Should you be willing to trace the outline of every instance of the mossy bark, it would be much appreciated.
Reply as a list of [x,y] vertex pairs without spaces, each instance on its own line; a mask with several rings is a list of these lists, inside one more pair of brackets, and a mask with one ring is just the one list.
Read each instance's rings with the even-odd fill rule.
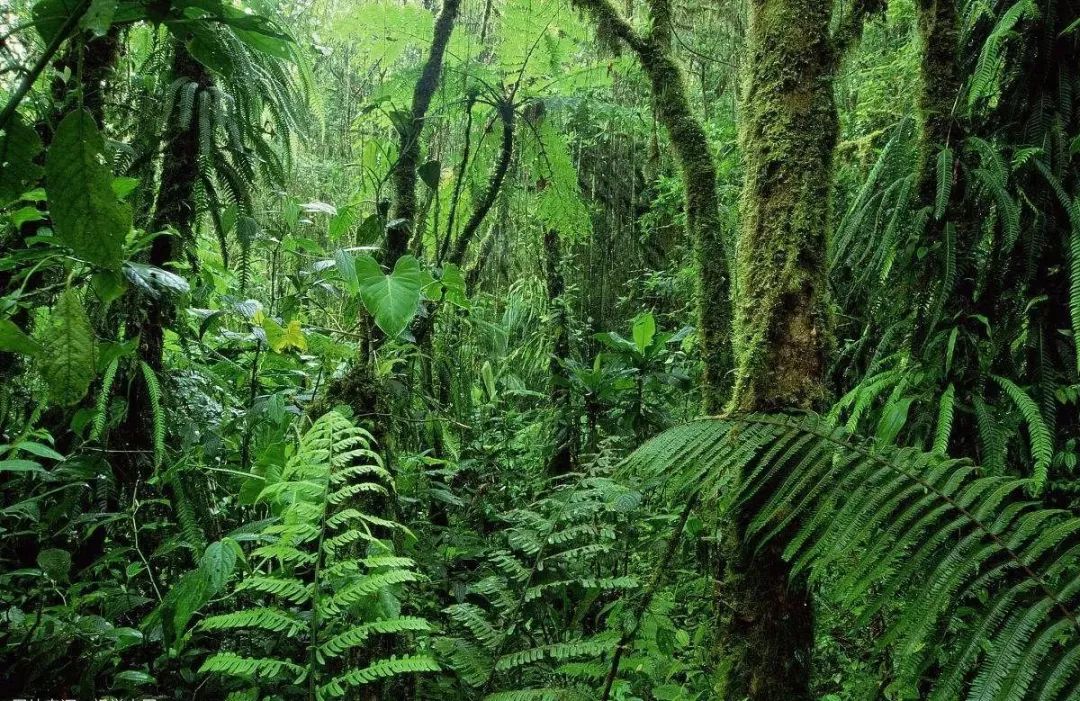
[[402,116],[397,126],[399,141],[399,153],[391,175],[394,197],[391,213],[391,224],[387,231],[384,263],[390,267],[406,252],[412,235],[417,206],[416,191],[416,170],[420,164],[422,132],[428,109],[438,87],[445,53],[460,5],[460,0],[446,0],[436,20],[429,53],[414,89],[410,112]]
[[961,83],[958,61],[958,20],[955,0],[918,0],[918,27],[922,46],[921,67],[921,91],[919,97],[920,128],[919,157],[919,187],[920,199],[923,204],[932,205],[935,200],[937,155],[943,147],[948,146],[958,138],[957,103],[960,95]]
[[[180,255],[183,242],[192,240],[196,216],[194,196],[198,172],[199,139],[194,123],[187,129],[181,127],[175,114],[172,125],[168,125],[168,145],[163,157],[161,178],[149,231],[156,232],[172,229],[177,235],[160,234],[152,241],[147,262],[156,267],[168,268]],[[128,452],[120,470],[122,479],[129,483],[146,478],[152,469],[153,426],[152,407],[148,389],[137,368],[132,368],[126,418],[115,433],[119,446]],[[127,321],[129,335],[137,334],[139,339],[138,358],[161,375],[164,347],[164,330],[172,322],[173,308],[169,301],[147,298],[134,291],[127,300],[129,317]],[[193,58],[181,42],[174,42],[171,72],[174,78],[184,78],[197,83],[201,89],[211,86],[211,78],[205,67]]]
[[834,151],[839,123],[833,93],[835,49],[829,34],[830,11],[828,4],[810,0],[754,0],[751,5],[748,43],[749,59],[743,103],[744,119],[740,136],[746,168],[736,269],[739,291],[733,326],[736,378],[730,409],[741,412],[814,407],[825,397],[823,381],[828,332],[822,296],[825,289],[825,257]]
[[685,207],[688,232],[693,242],[699,270],[698,282],[699,332],[704,370],[702,389],[704,409],[709,413],[719,412],[727,395],[727,376],[731,367],[729,274],[716,193],[716,172],[710,145],[700,119],[695,114],[688,99],[682,70],[671,51],[671,8],[667,0],[651,0],[652,29],[646,36],[634,30],[609,0],[574,0],[576,5],[590,13],[597,21],[600,35],[623,42],[634,52],[649,81],[657,119],[666,129],[682,173],[686,192]]
[[[746,169],[735,275],[739,292],[735,305],[733,344],[736,377],[729,408],[734,413],[818,408],[825,397],[824,375],[829,332],[824,302],[826,241],[829,222],[829,203],[838,120],[832,87],[838,47],[830,35],[831,5],[815,0],[752,0],[741,139]],[[779,544],[758,549],[744,537],[754,503],[735,513],[727,541],[723,593],[730,606],[722,621],[722,665],[717,680],[721,698],[769,701],[808,699],[813,626],[809,594],[803,582],[793,580]]]

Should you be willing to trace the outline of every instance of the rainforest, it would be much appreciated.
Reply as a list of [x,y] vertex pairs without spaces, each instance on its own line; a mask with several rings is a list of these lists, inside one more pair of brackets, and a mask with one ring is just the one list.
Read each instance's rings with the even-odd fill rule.
[[292,701],[1080,701],[1080,0],[0,0],[0,700]]

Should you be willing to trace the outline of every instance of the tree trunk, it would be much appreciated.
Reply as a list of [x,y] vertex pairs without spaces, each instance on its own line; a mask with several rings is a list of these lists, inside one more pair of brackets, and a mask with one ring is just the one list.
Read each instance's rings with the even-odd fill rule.
[[414,88],[411,110],[396,126],[399,134],[399,154],[391,175],[394,195],[383,263],[392,269],[398,258],[406,253],[416,217],[416,171],[420,163],[422,133],[427,112],[440,80],[445,52],[460,5],[460,0],[446,0],[436,21],[429,55],[423,67],[421,75]]
[[[191,240],[196,217],[194,195],[199,169],[197,161],[199,151],[198,134],[194,120],[188,129],[182,129],[175,114],[168,128],[168,144],[164,153],[162,174],[150,228],[151,232],[161,232],[171,227],[178,236],[160,234],[152,241],[148,263],[166,269],[179,255],[184,240]],[[128,382],[129,392],[126,418],[115,433],[120,449],[131,451],[123,462],[120,477],[125,484],[132,484],[138,479],[145,479],[153,466],[148,456],[152,451],[154,430],[151,399],[146,385],[138,368],[133,368]],[[137,298],[131,300],[131,316],[128,321],[129,333],[137,332],[139,336],[138,359],[160,375],[164,348],[164,329],[171,323],[172,307],[168,301],[145,298],[137,292]],[[210,86],[210,77],[205,68],[190,55],[182,44],[175,42],[171,71],[174,78],[186,78],[199,84],[200,89]]]
[[[833,156],[839,124],[832,90],[837,48],[829,36],[830,4],[815,0],[754,0],[750,5],[749,60],[741,138],[746,166],[736,277],[739,289],[733,331],[736,378],[730,409],[739,412],[818,408],[825,398],[824,373],[829,332],[822,297],[825,291],[825,257]],[[814,624],[808,591],[802,581],[792,581],[780,545],[770,545],[759,551],[745,539],[745,527],[756,505],[751,503],[734,516],[733,531],[728,536],[724,593],[732,607],[725,619],[724,660],[718,680],[725,698],[763,701],[809,699],[810,660]]]
[[958,27],[955,0],[918,0],[918,26],[922,44],[921,69],[921,91],[919,97],[921,128],[919,148],[919,190],[921,204],[931,205],[935,202],[937,156],[941,149],[948,146],[961,135],[954,133],[957,127],[956,110],[961,88],[958,63]]
[[730,313],[728,268],[719,215],[715,184],[716,173],[710,146],[701,122],[694,113],[688,100],[682,71],[671,51],[672,26],[669,0],[651,0],[652,29],[646,36],[636,32],[609,0],[575,0],[575,4],[594,16],[603,36],[610,36],[626,44],[635,54],[649,81],[657,118],[666,129],[682,173],[684,183],[687,232],[693,242],[699,270],[698,282],[699,332],[704,370],[702,386],[704,408],[709,414],[721,411],[727,392],[727,374],[730,367]]
[[560,267],[561,261],[561,249],[559,233],[554,229],[548,229],[544,235],[545,269],[550,320],[551,350],[549,358],[549,396],[552,410],[551,447],[546,473],[553,477],[567,474],[575,470],[576,436],[576,419],[573,415],[569,387],[564,370],[564,362],[569,357],[570,345],[567,310],[563,295],[565,291],[565,284]]

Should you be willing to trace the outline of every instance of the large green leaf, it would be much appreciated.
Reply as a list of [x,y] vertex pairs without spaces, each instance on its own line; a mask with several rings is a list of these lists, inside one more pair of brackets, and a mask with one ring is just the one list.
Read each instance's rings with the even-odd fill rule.
[[35,355],[41,352],[40,346],[23,332],[19,327],[9,320],[4,319],[0,321],[0,352],[12,352],[30,355]]
[[21,122],[16,115],[10,122],[4,131],[0,135],[0,206],[16,199],[34,184],[41,176],[42,170],[33,160],[42,150],[41,140],[35,131]]
[[38,340],[43,349],[39,362],[39,370],[48,387],[50,401],[61,405],[71,405],[80,401],[86,394],[95,373],[95,346],[92,328],[85,311],[75,291],[68,289],[56,302],[48,323],[40,333]]
[[78,10],[81,3],[80,0],[41,0],[32,7],[32,13],[34,25],[42,39],[47,44],[52,41],[63,26],[70,14]]
[[645,313],[636,318],[633,323],[632,332],[635,345],[639,352],[644,354],[652,343],[656,330],[655,317],[650,313]]
[[119,201],[112,187],[113,178],[104,155],[105,144],[90,113],[84,110],[76,110],[61,121],[46,160],[46,179],[49,207],[57,237],[79,257],[102,267],[118,268],[122,260],[124,241],[132,226],[132,212],[128,205]]
[[117,7],[117,0],[93,0],[81,21],[81,25],[96,36],[105,36],[113,22]]
[[356,271],[362,301],[376,323],[388,336],[396,337],[405,330],[416,313],[422,285],[420,264],[413,256],[404,256],[398,260],[392,273],[386,276],[373,256],[366,255],[356,259]]

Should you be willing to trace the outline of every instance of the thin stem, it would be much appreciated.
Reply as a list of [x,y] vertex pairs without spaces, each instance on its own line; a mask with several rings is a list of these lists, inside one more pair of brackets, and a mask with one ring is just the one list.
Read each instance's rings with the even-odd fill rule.
[[678,523],[670,539],[663,559],[659,567],[655,570],[653,579],[644,596],[635,608],[635,622],[633,628],[623,634],[616,649],[613,659],[605,680],[601,701],[608,701],[614,682],[617,677],[621,659],[640,628],[642,615],[651,603],[657,591],[670,567],[675,555],[688,519],[700,496],[700,492],[695,492],[689,499],[681,515]]
[[75,10],[65,21],[48,45],[45,51],[15,89],[0,115],[0,129],[6,128],[10,120],[34,83],[44,70],[65,40],[84,15],[90,4],[90,0],[82,0]]

